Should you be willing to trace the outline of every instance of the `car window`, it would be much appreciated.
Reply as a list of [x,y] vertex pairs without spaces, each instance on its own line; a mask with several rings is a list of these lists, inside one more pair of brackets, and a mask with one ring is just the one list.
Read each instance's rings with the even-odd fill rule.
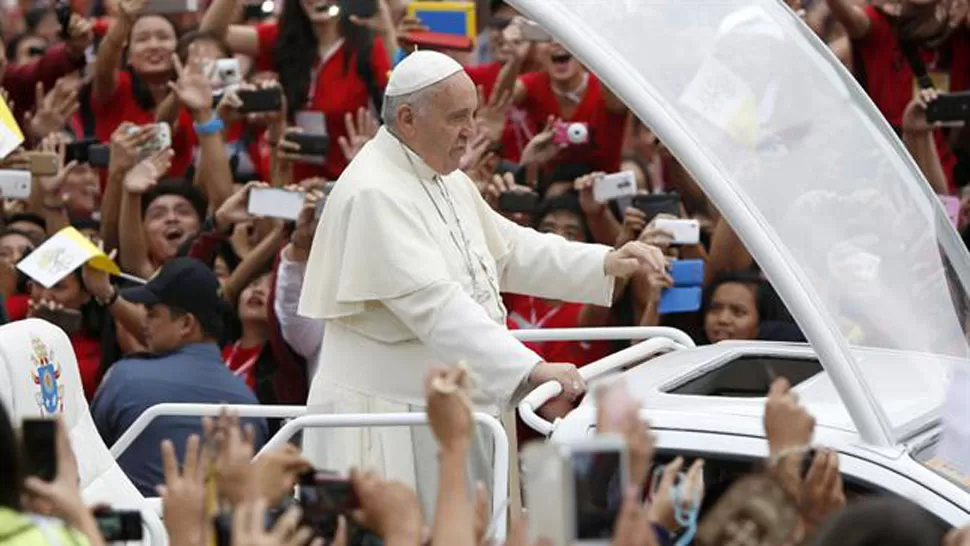
[[914,452],[912,457],[919,463],[958,486],[965,491],[970,492],[970,475],[963,472],[957,467],[937,456],[937,452],[939,444],[939,437],[935,440]]

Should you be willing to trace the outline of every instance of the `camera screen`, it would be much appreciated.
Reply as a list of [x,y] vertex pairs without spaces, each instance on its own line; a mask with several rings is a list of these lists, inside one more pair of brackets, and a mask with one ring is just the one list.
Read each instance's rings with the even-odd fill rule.
[[581,540],[608,539],[613,535],[614,524],[622,502],[621,471],[621,454],[617,451],[604,452],[573,452],[572,463],[575,497],[576,539]]

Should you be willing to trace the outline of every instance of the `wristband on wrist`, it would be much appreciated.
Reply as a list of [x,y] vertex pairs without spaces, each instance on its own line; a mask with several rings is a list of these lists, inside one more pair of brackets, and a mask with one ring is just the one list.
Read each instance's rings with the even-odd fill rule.
[[213,135],[222,132],[226,126],[220,117],[214,115],[209,121],[202,123],[195,123],[194,126],[195,131],[198,135],[203,136]]
[[96,298],[97,303],[103,307],[107,308],[112,306],[118,300],[120,293],[118,289],[112,286],[112,290],[111,295],[106,298]]

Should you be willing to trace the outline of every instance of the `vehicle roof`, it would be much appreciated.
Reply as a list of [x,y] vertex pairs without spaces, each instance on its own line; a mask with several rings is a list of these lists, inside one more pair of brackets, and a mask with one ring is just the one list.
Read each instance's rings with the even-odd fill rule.
[[[668,391],[740,357],[766,356],[818,360],[809,345],[750,341],[742,342],[732,341],[666,353],[623,373],[622,377],[648,414],[675,413],[694,415],[700,423],[703,416],[715,416],[718,428],[733,427],[737,433],[762,435],[761,423],[765,401],[764,397],[751,398],[674,394]],[[922,355],[904,352],[858,348],[854,350],[861,370],[873,392],[885,409],[890,426],[899,438],[904,439],[935,424],[942,405],[951,363],[937,355]],[[827,373],[823,371],[793,387],[802,403],[815,418],[818,426],[854,435],[858,432]],[[590,396],[583,400],[583,406],[592,406],[594,397]]]

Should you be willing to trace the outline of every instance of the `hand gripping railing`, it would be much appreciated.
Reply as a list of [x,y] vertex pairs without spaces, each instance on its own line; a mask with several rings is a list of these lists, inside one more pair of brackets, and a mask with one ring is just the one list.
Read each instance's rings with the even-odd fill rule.
[[[640,363],[659,353],[691,347],[695,347],[693,341],[681,331],[671,328],[616,328],[624,331],[624,335],[607,339],[651,338],[583,367],[578,371],[585,381],[590,381],[621,368]],[[520,403],[518,407],[520,418],[531,428],[547,436],[555,429],[555,424],[544,419],[536,413],[536,409],[557,396],[562,392],[562,387],[557,381],[549,381],[532,390]],[[590,340],[586,337],[574,338],[574,340]],[[563,340],[564,338],[556,337],[552,339]]]

